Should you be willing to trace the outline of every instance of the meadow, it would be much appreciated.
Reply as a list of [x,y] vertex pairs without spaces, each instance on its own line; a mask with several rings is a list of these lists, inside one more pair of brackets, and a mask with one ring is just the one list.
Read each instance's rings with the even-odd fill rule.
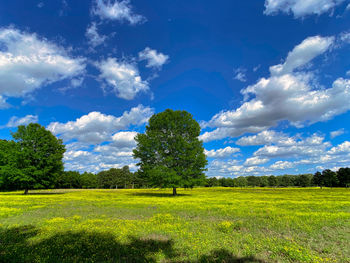
[[26,197],[22,192],[0,192],[0,262],[238,262],[350,262],[350,189],[288,188],[196,188],[192,190],[178,189],[179,196],[173,198],[169,189],[106,190],[51,190],[31,191]]

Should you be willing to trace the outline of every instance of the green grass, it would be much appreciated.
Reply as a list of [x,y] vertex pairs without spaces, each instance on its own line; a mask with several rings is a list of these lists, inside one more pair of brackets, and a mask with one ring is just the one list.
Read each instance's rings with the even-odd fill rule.
[[191,190],[178,190],[179,196],[172,197],[169,190],[61,190],[33,191],[25,197],[21,192],[10,192],[0,193],[0,262],[237,262],[350,262],[350,189],[320,189],[314,188],[300,189],[296,188],[280,189],[250,188],[245,189],[233,188],[199,188]]

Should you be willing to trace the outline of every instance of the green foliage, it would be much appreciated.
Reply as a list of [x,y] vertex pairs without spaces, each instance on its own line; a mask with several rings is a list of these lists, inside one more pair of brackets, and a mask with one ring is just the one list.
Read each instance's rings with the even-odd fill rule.
[[97,180],[97,176],[96,174],[84,172],[82,174],[77,171],[65,171],[58,176],[55,188],[62,189],[91,189],[98,188]]
[[325,186],[330,187],[334,187],[338,185],[338,181],[337,174],[329,169],[327,169],[322,172],[322,178]]
[[116,188],[134,188],[136,183],[137,186],[138,184],[137,177],[131,172],[130,171],[128,166],[124,166],[122,169],[114,168],[112,168],[108,170],[99,172],[97,175],[97,181],[98,187],[107,189]]
[[268,177],[268,185],[273,187],[276,186],[277,186],[278,182],[277,178],[274,176],[272,175]]
[[10,180],[12,177],[21,176],[21,171],[17,168],[18,160],[18,146],[14,141],[0,140],[0,189],[6,189],[11,190],[16,189],[15,183]]
[[200,134],[200,125],[193,119],[192,115],[185,111],[175,111],[168,109],[166,111],[153,115],[150,119],[145,134],[138,134],[135,139],[137,143],[137,147],[134,151],[134,158],[140,159],[140,174],[151,186],[162,187],[162,188],[169,187],[175,188],[180,187],[191,187],[203,184],[205,179],[204,173],[207,162],[204,152],[203,143],[197,138]]
[[344,187],[349,187],[350,185],[350,168],[340,168],[337,173],[337,178],[339,182],[339,186]]
[[[28,189],[49,188],[54,187],[55,182],[60,173],[63,171],[63,163],[62,161],[65,150],[62,140],[58,139],[41,125],[32,123],[26,126],[19,126],[17,132],[13,133],[12,135],[16,143],[16,145],[11,153],[12,157],[16,160],[5,165],[6,173],[5,178],[13,185],[15,185],[16,189],[24,189],[27,191]],[[6,167],[17,168],[10,172]]]
[[308,187],[312,185],[312,183],[313,175],[311,174],[302,174],[298,176],[296,182],[298,186],[304,187]]
[[324,186],[324,183],[322,179],[322,175],[319,171],[315,173],[313,177],[313,181],[312,179],[314,185],[321,187]]
[[246,187],[248,185],[248,181],[246,177],[239,177],[235,179],[236,185],[234,186],[241,187]]

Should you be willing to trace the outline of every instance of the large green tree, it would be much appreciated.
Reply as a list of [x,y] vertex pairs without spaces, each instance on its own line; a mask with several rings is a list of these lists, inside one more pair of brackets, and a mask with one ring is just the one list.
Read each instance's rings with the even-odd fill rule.
[[24,189],[26,195],[29,189],[47,188],[54,187],[58,175],[63,172],[63,163],[62,161],[65,150],[65,146],[63,145],[62,140],[58,139],[49,131],[39,124],[32,123],[26,126],[20,125],[16,132],[12,134],[17,146],[16,156],[17,162],[17,167],[20,172],[8,175],[8,179],[16,185],[18,189]]
[[13,141],[9,140],[0,140],[0,189],[12,190],[16,189],[16,185],[10,180],[10,178],[21,175],[21,171],[18,168],[18,145]]
[[153,115],[150,119],[144,134],[138,134],[135,138],[138,147],[133,151],[134,157],[141,161],[137,164],[140,168],[139,173],[153,186],[164,188],[173,188],[173,195],[177,195],[176,188],[181,187],[192,187],[196,185],[202,185],[205,181],[205,175],[204,173],[207,162],[204,152],[203,144],[198,137],[200,134],[200,126],[190,113],[183,111],[175,111],[168,109],[163,112]]

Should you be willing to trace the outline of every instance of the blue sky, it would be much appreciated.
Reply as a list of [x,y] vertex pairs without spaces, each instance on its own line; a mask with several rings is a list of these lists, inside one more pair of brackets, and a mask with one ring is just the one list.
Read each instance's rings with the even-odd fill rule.
[[311,173],[326,168],[336,169],[350,165],[350,51],[350,0],[309,0],[222,1],[118,0],[50,0],[0,1],[0,138],[8,139],[19,124],[37,122],[46,127],[65,142],[67,150],[64,160],[66,169],[95,172],[128,164],[134,171],[136,161],[131,157],[135,134],[143,131],[149,117],[168,108],[189,111],[202,126],[202,137],[209,162],[207,176],[225,176]]

